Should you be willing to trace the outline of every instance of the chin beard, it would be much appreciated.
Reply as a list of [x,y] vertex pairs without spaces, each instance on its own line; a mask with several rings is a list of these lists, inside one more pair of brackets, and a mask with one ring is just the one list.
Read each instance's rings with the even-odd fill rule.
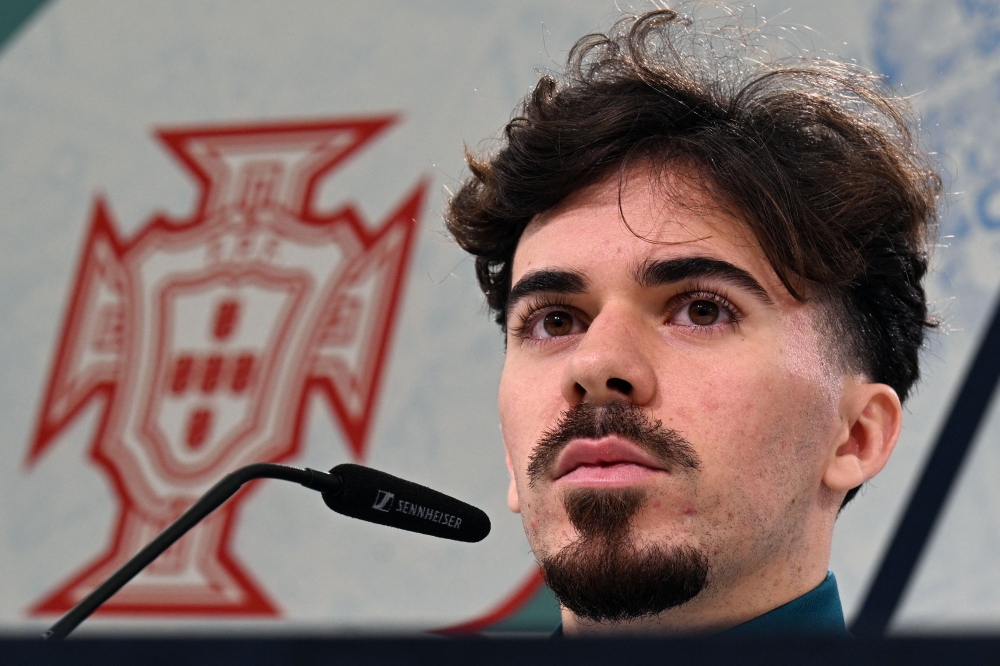
[[540,562],[545,581],[562,605],[581,618],[593,621],[618,623],[652,616],[685,603],[699,594],[707,582],[708,565],[705,556],[698,550],[689,546],[669,546],[653,543],[637,545],[632,535],[632,519],[646,502],[646,492],[638,487],[612,490],[576,489],[565,493],[564,504],[569,518],[579,534],[578,539],[555,554],[542,557]]

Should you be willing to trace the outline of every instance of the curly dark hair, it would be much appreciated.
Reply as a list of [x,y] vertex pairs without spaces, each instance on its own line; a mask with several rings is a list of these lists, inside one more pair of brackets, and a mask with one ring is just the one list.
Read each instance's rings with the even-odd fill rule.
[[475,256],[477,278],[497,321],[504,329],[513,257],[524,228],[538,214],[553,209],[570,194],[623,172],[630,163],[642,162],[658,169],[679,165],[692,166],[718,201],[751,231],[783,285],[796,299],[816,298],[823,304],[832,349],[848,368],[894,388],[903,401],[919,376],[919,354],[927,329],[936,323],[929,315],[922,280],[928,268],[927,250],[936,228],[940,176],[918,144],[912,112],[883,79],[850,64],[798,54],[771,58],[758,45],[762,31],[744,27],[739,19],[706,25],[667,9],[621,18],[606,34],[589,34],[575,44],[561,76],[543,75],[504,130],[498,150],[481,158],[466,152],[471,174],[448,204],[445,224],[461,247]]

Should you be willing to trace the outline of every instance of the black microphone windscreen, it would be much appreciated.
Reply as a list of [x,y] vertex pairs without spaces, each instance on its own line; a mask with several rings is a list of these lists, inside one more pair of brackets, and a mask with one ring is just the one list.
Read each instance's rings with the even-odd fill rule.
[[478,508],[426,487],[370,468],[353,464],[341,464],[331,469],[330,473],[341,478],[344,483],[339,493],[323,493],[324,502],[333,510],[347,516],[371,522],[438,537],[467,542],[479,542],[489,534],[491,526],[488,516]]

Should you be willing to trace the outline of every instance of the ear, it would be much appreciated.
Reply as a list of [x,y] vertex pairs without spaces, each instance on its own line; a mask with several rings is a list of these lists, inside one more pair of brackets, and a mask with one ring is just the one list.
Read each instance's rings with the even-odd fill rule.
[[894,389],[884,384],[855,381],[845,387],[841,402],[841,411],[844,427],[830,458],[823,476],[823,483],[832,490],[845,493],[871,479],[883,468],[892,452],[901,430],[902,412],[901,403]]
[[509,452],[506,453],[506,463],[510,478],[510,482],[508,490],[507,504],[511,511],[517,513],[521,512],[519,498],[516,486],[512,462]]

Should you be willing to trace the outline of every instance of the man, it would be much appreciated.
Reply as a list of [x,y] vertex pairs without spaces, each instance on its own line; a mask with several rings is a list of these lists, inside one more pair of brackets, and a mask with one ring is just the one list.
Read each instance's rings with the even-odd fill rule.
[[928,314],[922,285],[940,180],[913,142],[907,108],[874,77],[848,65],[804,58],[771,60],[751,43],[760,36],[733,23],[707,26],[662,9],[619,21],[607,35],[589,35],[575,45],[560,81],[544,75],[507,127],[499,150],[487,158],[468,157],[472,175],[449,204],[447,224],[459,244],[475,256],[478,280],[506,336],[506,358],[499,391],[499,409],[510,474],[509,506],[521,514],[529,542],[561,606],[565,635],[635,632],[758,634],[800,632],[847,634],[834,578],[827,571],[834,523],[840,509],[885,465],[901,430],[901,404],[916,379]]

